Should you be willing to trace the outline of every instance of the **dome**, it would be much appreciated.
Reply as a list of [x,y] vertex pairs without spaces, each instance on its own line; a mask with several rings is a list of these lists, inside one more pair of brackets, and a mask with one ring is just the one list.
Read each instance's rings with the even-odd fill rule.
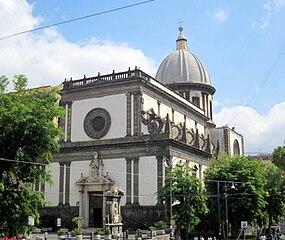
[[202,62],[197,56],[192,53],[188,51],[187,40],[183,33],[183,29],[181,26],[179,29],[180,33],[176,41],[176,51],[167,56],[160,65],[156,75],[157,80],[164,84],[183,83],[195,83],[202,84],[211,85],[211,80],[206,68]]

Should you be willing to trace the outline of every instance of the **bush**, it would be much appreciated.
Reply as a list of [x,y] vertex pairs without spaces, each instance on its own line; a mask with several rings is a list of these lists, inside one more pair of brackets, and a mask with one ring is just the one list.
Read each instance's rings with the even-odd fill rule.
[[154,225],[156,229],[165,229],[167,226],[166,222],[162,221],[158,221],[160,222],[156,222]]
[[94,235],[100,235],[100,229],[98,228],[96,228],[94,232]]
[[105,235],[107,236],[111,235],[111,232],[110,228],[106,228],[105,231]]
[[63,236],[64,235],[64,231],[60,229],[60,230],[57,231],[57,235],[59,236]]
[[82,235],[83,231],[81,227],[76,227],[74,230],[75,234],[78,235]]

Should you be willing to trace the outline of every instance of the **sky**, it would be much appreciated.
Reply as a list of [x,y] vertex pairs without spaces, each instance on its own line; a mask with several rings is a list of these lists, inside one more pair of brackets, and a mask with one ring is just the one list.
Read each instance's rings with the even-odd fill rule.
[[[285,145],[285,23],[285,0],[237,0],[233,1],[223,0],[119,0],[100,1],[88,0],[48,0],[0,0],[0,75],[7,75],[12,81],[14,74],[25,74],[29,80],[29,87],[35,87],[60,84],[67,78],[79,79],[85,76],[96,76],[99,71],[101,75],[110,73],[114,70],[118,72],[137,67],[154,77],[159,65],[166,56],[175,50],[177,38],[179,34],[178,27],[182,25],[187,38],[189,50],[197,55],[205,65],[211,77],[212,85],[217,89],[214,98],[214,121],[218,127],[225,125],[233,127],[245,137],[245,152],[250,153],[271,153],[276,147]],[[11,35],[90,15],[95,16],[11,37]]]

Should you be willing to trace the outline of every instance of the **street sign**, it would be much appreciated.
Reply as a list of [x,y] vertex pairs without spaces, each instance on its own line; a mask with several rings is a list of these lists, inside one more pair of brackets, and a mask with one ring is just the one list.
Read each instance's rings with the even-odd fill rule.
[[34,220],[33,216],[28,216],[28,225],[33,226],[34,226]]
[[61,218],[57,218],[57,227],[61,227]]
[[241,228],[246,229],[248,226],[248,222],[246,221],[241,221]]

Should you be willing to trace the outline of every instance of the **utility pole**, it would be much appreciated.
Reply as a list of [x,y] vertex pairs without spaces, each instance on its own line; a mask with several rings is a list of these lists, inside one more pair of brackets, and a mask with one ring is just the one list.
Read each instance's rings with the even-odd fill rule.
[[217,195],[218,211],[218,227],[219,239],[221,239],[221,234],[222,236],[221,229],[221,214],[220,199],[220,185],[219,183],[221,182],[217,181]]

